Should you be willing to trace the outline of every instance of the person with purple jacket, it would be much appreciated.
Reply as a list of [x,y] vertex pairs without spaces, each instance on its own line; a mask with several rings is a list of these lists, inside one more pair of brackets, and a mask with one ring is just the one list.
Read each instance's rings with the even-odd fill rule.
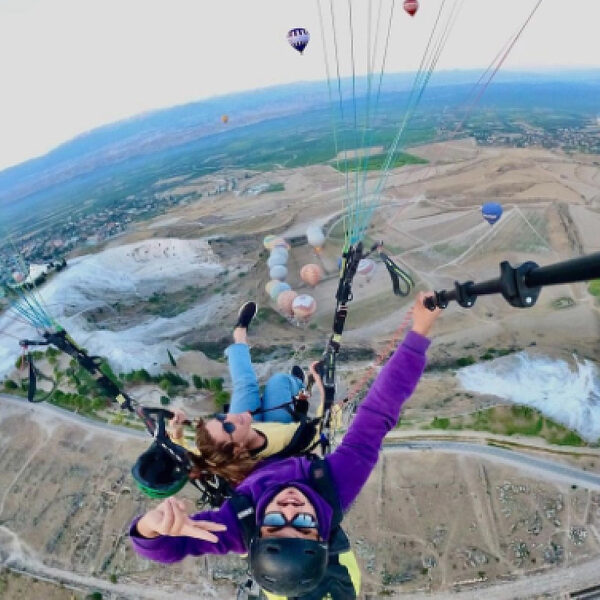
[[[430,341],[427,336],[441,310],[430,311],[422,305],[426,294],[420,293],[412,310],[413,327],[375,380],[338,448],[324,459],[312,460],[307,456],[262,461],[236,488],[236,494],[247,502],[241,509],[235,497],[225,502],[220,509],[188,515],[183,502],[171,497],[132,522],[130,535],[135,551],[146,558],[163,563],[177,562],[189,555],[248,553],[251,573],[268,598],[325,598],[355,598],[360,580],[355,558],[351,552],[339,551],[339,532],[349,545],[339,526],[342,513],[347,511],[366,482],[377,462],[383,438],[397,423],[402,405],[412,394],[423,372]],[[336,595],[320,585],[332,562],[329,554],[336,554],[335,567],[345,567],[352,577],[354,592]],[[248,531],[249,514],[254,528]]]

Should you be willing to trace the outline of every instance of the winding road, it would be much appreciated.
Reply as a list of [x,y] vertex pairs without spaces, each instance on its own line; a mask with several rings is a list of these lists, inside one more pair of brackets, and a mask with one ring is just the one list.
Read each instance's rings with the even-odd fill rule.
[[385,442],[384,451],[390,452],[411,451],[415,452],[430,451],[474,455],[485,459],[512,465],[517,468],[527,470],[539,476],[554,480],[559,480],[564,483],[581,486],[591,490],[600,490],[600,474],[596,474],[547,459],[532,456],[527,453],[493,446],[470,442],[430,440],[421,440],[417,441],[395,442]]

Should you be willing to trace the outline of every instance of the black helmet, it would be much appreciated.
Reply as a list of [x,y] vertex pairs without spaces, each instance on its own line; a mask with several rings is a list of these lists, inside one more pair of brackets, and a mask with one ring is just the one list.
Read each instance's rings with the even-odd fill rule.
[[167,449],[156,440],[137,460],[132,469],[132,475],[139,489],[152,498],[166,498],[180,491],[185,485],[188,480],[188,473],[185,467],[185,449],[177,447]]
[[301,596],[311,591],[317,587],[325,573],[328,561],[328,546],[326,542],[295,538],[255,538],[250,542],[249,556],[250,570],[252,575],[260,587],[271,593],[290,597]]

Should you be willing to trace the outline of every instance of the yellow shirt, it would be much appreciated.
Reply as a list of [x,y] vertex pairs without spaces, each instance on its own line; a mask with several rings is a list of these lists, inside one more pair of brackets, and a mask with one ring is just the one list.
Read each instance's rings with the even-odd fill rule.
[[[252,428],[266,436],[267,444],[261,451],[253,456],[257,459],[263,459],[273,455],[285,449],[290,443],[300,424],[296,422],[289,423],[271,422],[252,422]],[[177,438],[171,436],[171,440],[194,454],[199,455],[199,452],[195,445],[194,440],[184,436]],[[318,440],[318,432],[313,441]]]
[[264,435],[267,441],[266,447],[256,454],[254,458],[261,459],[274,455],[286,448],[290,443],[300,424],[296,422],[289,423],[271,422],[252,422],[252,428]]

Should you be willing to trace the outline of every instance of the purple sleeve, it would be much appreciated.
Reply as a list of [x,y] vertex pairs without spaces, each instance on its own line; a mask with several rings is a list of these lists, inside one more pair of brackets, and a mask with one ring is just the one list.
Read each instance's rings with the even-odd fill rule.
[[231,506],[227,502],[217,511],[203,511],[190,517],[195,520],[206,520],[226,524],[227,530],[223,532],[213,532],[219,539],[218,544],[194,538],[181,536],[177,537],[161,536],[150,539],[141,537],[137,530],[137,523],[140,517],[135,519],[130,528],[130,537],[135,551],[142,556],[153,561],[164,563],[170,563],[179,561],[189,555],[197,556],[204,554],[224,554],[231,552],[242,554],[246,552],[241,533]]
[[373,383],[365,399],[360,405],[351,425],[338,448],[327,458],[343,509],[347,510],[362,488],[376,464],[383,439],[388,432],[397,424],[401,407],[413,392],[423,372],[426,362],[425,353],[431,341],[415,332],[410,331]]

